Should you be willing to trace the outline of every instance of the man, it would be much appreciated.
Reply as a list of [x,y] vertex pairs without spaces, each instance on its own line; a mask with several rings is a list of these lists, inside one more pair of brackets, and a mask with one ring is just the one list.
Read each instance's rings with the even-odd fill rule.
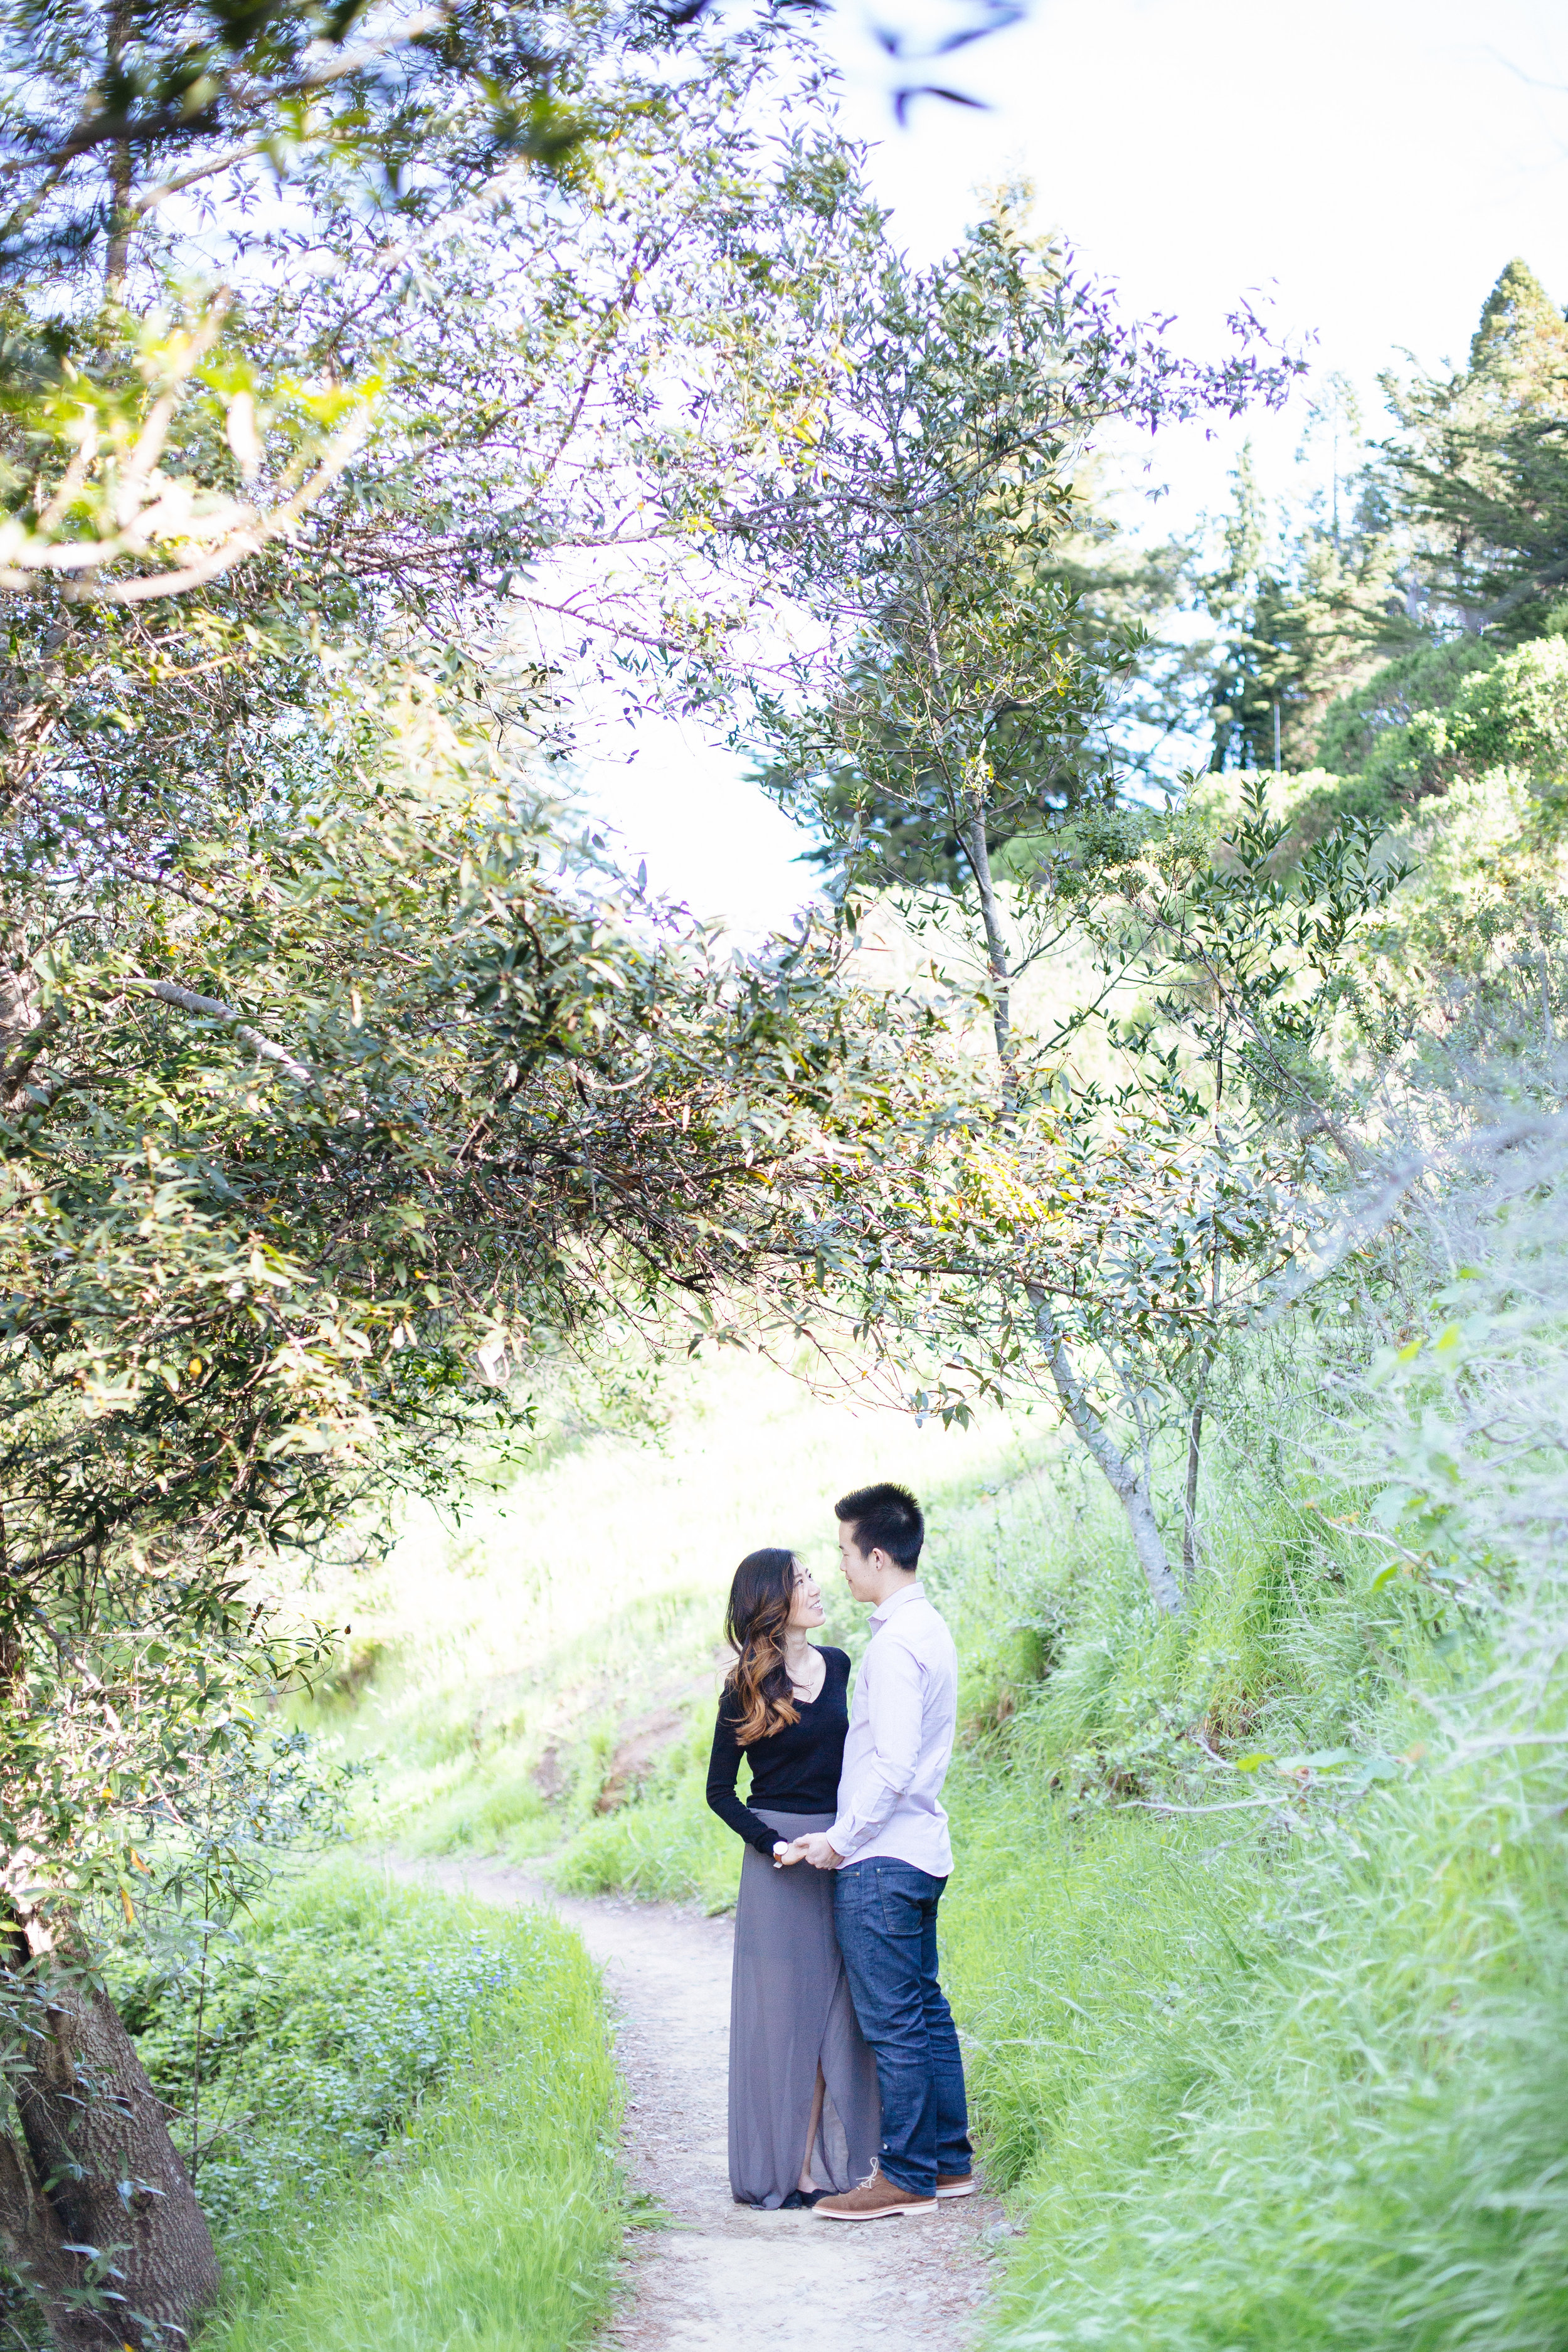
[[856,1491],[836,1504],[842,1566],[853,1597],[872,1607],[872,1640],[858,1674],[832,1828],[796,1842],[806,1862],[835,1872],[836,1928],[861,2032],[875,2054],[881,2106],[880,2158],[865,2184],[816,2203],[817,2215],[843,2222],[934,2210],[938,2200],[969,2195],[974,2189],[962,2059],[950,2010],[937,1979],[937,1907],[952,1864],[946,1814],[939,1800],[956,1730],[956,1657],[949,1630],[921,1588],[918,1570],[925,1528],[919,1504],[906,1489],[884,1483]]

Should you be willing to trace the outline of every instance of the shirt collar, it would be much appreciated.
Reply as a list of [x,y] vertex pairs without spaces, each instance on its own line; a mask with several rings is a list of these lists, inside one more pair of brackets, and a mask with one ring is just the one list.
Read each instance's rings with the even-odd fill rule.
[[879,1627],[889,1616],[916,1598],[924,1598],[921,1581],[917,1578],[912,1583],[897,1591],[887,1598],[871,1614],[870,1622],[873,1627]]

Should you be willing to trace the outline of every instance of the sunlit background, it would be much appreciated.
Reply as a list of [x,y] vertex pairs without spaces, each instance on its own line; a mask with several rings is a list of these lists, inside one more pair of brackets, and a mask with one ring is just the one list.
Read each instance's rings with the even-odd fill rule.
[[[1266,490],[1290,492],[1312,380],[1342,371],[1359,388],[1371,431],[1378,427],[1378,373],[1409,355],[1425,366],[1462,358],[1485,296],[1506,260],[1520,253],[1559,299],[1568,299],[1568,8],[1491,0],[1317,0],[1310,6],[1247,0],[1037,0],[1018,25],[941,57],[891,58],[876,36],[881,18],[854,3],[824,20],[824,38],[842,71],[846,125],[870,148],[869,175],[900,243],[920,261],[941,254],[975,214],[977,189],[1017,170],[1036,184],[1040,224],[1064,229],[1093,271],[1118,283],[1128,311],[1174,313],[1172,339],[1200,357],[1223,348],[1227,314],[1244,296],[1313,362],[1303,394],[1285,416],[1172,433],[1149,446],[1146,486],[1168,494],[1142,510],[1145,529],[1190,530],[1224,506],[1240,439],[1250,433]],[[627,761],[597,761],[584,781],[589,796],[658,888],[752,937],[786,921],[814,885],[799,830],[752,786],[732,757],[689,727],[644,725]],[[895,21],[939,38],[968,22],[954,0],[931,0],[923,17],[900,0]],[[893,93],[928,81],[953,87],[984,109],[915,98],[896,123]]]

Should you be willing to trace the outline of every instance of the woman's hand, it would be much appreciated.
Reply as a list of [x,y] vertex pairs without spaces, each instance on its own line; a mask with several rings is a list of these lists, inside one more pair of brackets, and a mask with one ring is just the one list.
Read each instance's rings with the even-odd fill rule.
[[804,1858],[802,1849],[804,1841],[796,1840],[792,1843],[775,1843],[773,1852],[774,1868],[781,1868],[794,1865]]

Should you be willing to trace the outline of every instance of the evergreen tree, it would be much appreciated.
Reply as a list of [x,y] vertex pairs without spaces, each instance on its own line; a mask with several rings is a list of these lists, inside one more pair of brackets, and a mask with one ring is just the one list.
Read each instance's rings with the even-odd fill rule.
[[1270,544],[1268,507],[1258,487],[1250,440],[1247,441],[1232,475],[1233,506],[1225,524],[1222,564],[1204,583],[1205,603],[1222,632],[1215,646],[1210,697],[1214,733],[1212,767],[1254,769],[1272,767],[1276,705],[1289,692],[1296,666],[1290,637],[1289,593],[1281,581],[1279,554]]
[[[1121,527],[1107,472],[1091,454],[1079,460],[1067,484],[1060,535],[1016,567],[1014,583],[1055,604],[1064,646],[1087,675],[1115,681],[1100,703],[1049,712],[1021,705],[1000,714],[989,738],[999,794],[986,828],[993,856],[1013,840],[1037,835],[1080,805],[1112,768],[1124,774],[1148,763],[1153,743],[1185,721],[1188,651],[1155,634],[1178,604],[1186,551],[1180,544],[1141,545]],[[958,822],[933,825],[930,815],[943,806],[942,781],[934,770],[921,774],[913,800],[902,782],[889,791],[863,759],[826,758],[819,798],[830,814],[825,836],[808,856],[829,874],[842,877],[843,840],[853,831],[877,884],[964,888],[970,870]],[[764,788],[787,800],[795,773],[789,758],[765,761],[756,772]],[[909,747],[895,727],[874,719],[867,723],[884,760],[900,760]],[[856,669],[857,691],[873,697],[875,676],[868,667]]]
[[1568,577],[1568,322],[1525,263],[1516,257],[1503,269],[1483,307],[1466,368],[1442,375],[1382,379],[1400,430],[1383,446],[1391,499],[1418,550],[1417,567],[1431,621],[1517,643],[1539,635]]
[[1320,727],[1337,698],[1364,682],[1379,662],[1421,632],[1422,623],[1408,616],[1397,583],[1397,544],[1384,484],[1366,459],[1358,405],[1347,380],[1336,375],[1310,411],[1299,461],[1315,443],[1329,445],[1329,480],[1308,494],[1294,529],[1286,509],[1272,517],[1254,473],[1250,444],[1244,447],[1234,476],[1235,500],[1224,530],[1223,559],[1199,587],[1219,633],[1207,652],[1207,716],[1213,727],[1213,769],[1303,769],[1317,762]]

